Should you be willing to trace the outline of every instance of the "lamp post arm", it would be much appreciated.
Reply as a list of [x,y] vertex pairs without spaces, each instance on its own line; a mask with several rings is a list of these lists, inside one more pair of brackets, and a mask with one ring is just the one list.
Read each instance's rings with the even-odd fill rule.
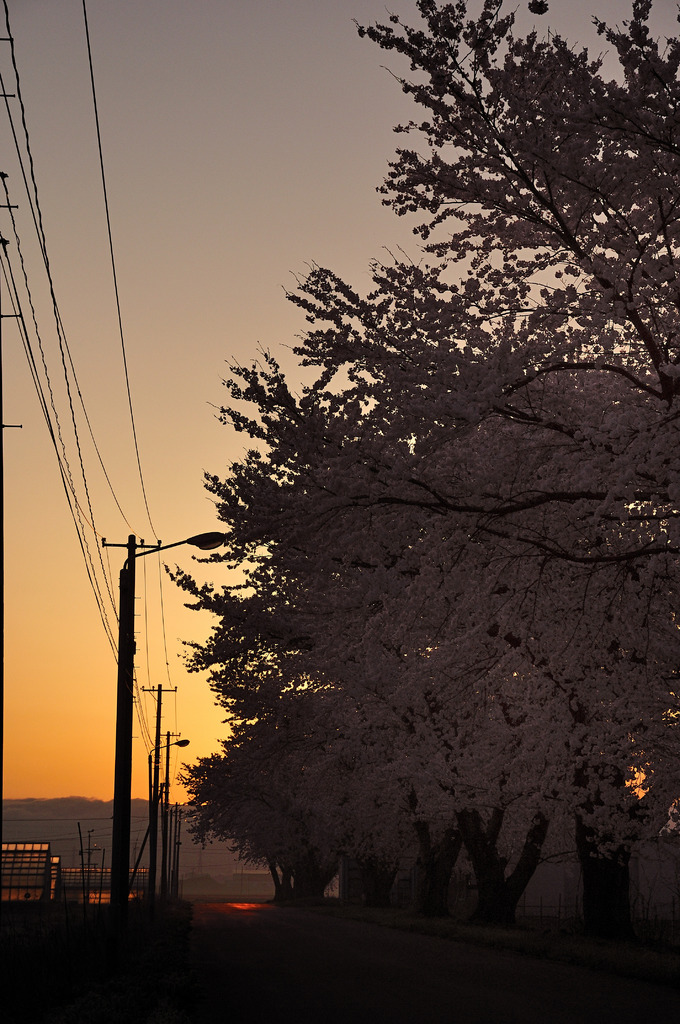
[[197,535],[169,544],[163,544],[160,540],[154,544],[148,545],[142,540],[134,545],[132,557],[130,554],[129,544],[119,544],[108,542],[106,538],[102,538],[102,547],[128,547],[128,558],[139,558],[154,553],[167,550],[178,546],[189,545],[194,546],[204,551],[214,550],[224,545],[226,541],[226,534],[218,532],[210,532]]
[[157,546],[147,546],[148,550],[141,551],[136,555],[139,557],[158,551],[163,551],[177,546],[188,545],[196,547],[203,551],[210,551],[222,546],[226,543],[226,534],[217,532],[211,532],[193,536],[180,541],[167,544],[161,544],[160,540]]

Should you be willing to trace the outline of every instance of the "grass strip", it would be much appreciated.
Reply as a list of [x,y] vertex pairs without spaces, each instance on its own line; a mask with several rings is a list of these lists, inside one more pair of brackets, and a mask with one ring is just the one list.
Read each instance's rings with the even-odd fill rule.
[[557,961],[636,979],[680,988],[680,952],[670,948],[661,948],[642,943],[622,943],[589,938],[575,934],[564,934],[538,930],[518,925],[511,928],[468,924],[449,918],[426,918],[400,908],[371,908],[330,902],[308,908],[314,912],[367,922],[378,925],[441,938],[445,940],[487,947],[542,959]]

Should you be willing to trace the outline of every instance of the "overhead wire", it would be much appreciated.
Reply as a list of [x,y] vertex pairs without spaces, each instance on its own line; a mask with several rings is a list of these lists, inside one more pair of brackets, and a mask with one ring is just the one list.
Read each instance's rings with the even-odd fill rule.
[[93,591],[106,636],[115,654],[115,642],[89,551],[84,542],[81,510],[72,487],[72,479],[64,466],[50,415],[48,403],[43,388],[21,308],[12,269],[4,251],[5,247],[1,245],[3,274],[29,366],[30,372],[55,453],[58,467],[67,502],[75,527],[89,582]]
[[[122,517],[129,527],[129,524],[114,489],[95,436],[74,365],[57,302],[53,293],[53,310],[60,334],[63,339],[64,353],[71,371],[75,388],[88,430],[90,438],[105,479],[115,503]],[[2,74],[0,72],[0,88],[4,94],[8,117],[14,139],[16,152],[23,178],[29,206],[33,215],[34,225],[38,234],[39,245],[50,276],[49,263],[46,253],[44,238],[40,238],[40,229],[33,205],[23,164],[23,160],[5,90]],[[21,255],[21,250],[6,181],[6,176],[2,175],[8,204],[18,251]],[[31,301],[32,318],[39,344],[45,374],[48,379],[46,361],[37,325],[35,310]],[[25,286],[30,300],[30,290],[22,256],[21,260]],[[51,403],[57,422],[58,415],[54,407],[53,396],[50,384]],[[96,526],[92,523],[87,523],[97,535]],[[71,491],[76,499],[75,486],[71,483]]]
[[160,605],[161,625],[163,644],[163,651],[167,677],[169,685],[172,686],[167,640],[165,617],[164,590],[163,586],[164,580],[161,558],[159,553],[157,562],[159,577],[159,585]]
[[139,724],[142,741],[147,752],[155,746],[152,738],[141,691],[137,679],[135,672],[134,681],[134,703]]
[[[91,437],[106,479],[117,504],[120,508],[94,436],[78,381],[58,306],[47,248],[32,151],[8,10],[7,0],[3,1],[13,71],[16,83],[16,93],[20,108],[24,142],[29,168],[27,172],[6,89],[1,74],[0,82],[16,152],[24,183],[27,198],[47,276],[74,436],[88,512],[84,514],[77,495],[55,402],[45,355],[23,257],[19,235],[7,186],[6,175],[2,178],[16,243],[21,263],[25,289],[29,299],[34,328],[40,351],[44,374],[50,395],[50,406],[62,453],[55,447],[62,475],[73,497],[74,520],[82,552],[88,567],[88,573],[101,612],[106,619],[106,612],[84,526],[86,523],[98,537],[73,401],[71,386],[73,380]],[[103,561],[100,547],[97,543],[99,563],[108,593],[109,601],[116,612],[109,576]],[[26,341],[30,347],[25,321],[23,321]],[[33,362],[34,381],[39,379]],[[52,424],[47,406],[43,408]],[[105,627],[108,635],[111,629]]]
[[[9,18],[7,0],[3,1],[14,76],[17,84],[17,97],[20,108],[30,172],[30,177],[33,188],[29,188],[29,183],[7,92],[0,72],[0,86],[5,103],[6,109],[25,190],[39,245],[50,283],[52,282],[41,211],[39,203],[32,151],[30,144],[25,111]],[[106,481],[114,501],[124,521],[130,526],[116,494],[96,441],[87,409],[85,405],[63,326],[63,324],[52,285],[52,299],[55,317],[60,332],[63,337],[65,351],[73,376],[75,386],[91,439]],[[32,191],[35,195],[35,206],[33,201]]]
[[147,559],[145,558],[142,565],[143,587],[143,598],[144,620],[145,627],[144,634],[145,665],[147,686],[151,687],[149,648],[149,614],[148,597],[147,564]]
[[[120,299],[116,259],[111,221],[107,182],[104,162],[103,149],[95,76],[86,0],[82,0],[83,16],[97,144],[102,192],[107,229],[110,261],[120,343],[132,436],[136,458],[138,475],[144,504],[148,520],[155,539],[159,539],[150,511],[138,440],[127,356],[127,351]],[[137,685],[137,713],[140,720],[140,726],[148,735],[150,731],[147,721],[142,722],[144,715],[144,708]],[[164,647],[167,662],[167,644],[163,611],[162,582],[161,583],[161,620]],[[149,672],[148,628],[146,634],[147,670]]]
[[114,248],[105,171],[104,167],[103,152],[94,73],[87,13],[86,0],[83,0],[83,11],[94,114],[104,203],[108,236],[110,257],[120,340],[133,441],[135,450],[139,477],[146,512],[154,537],[158,539],[149,508],[138,442],[128,367],[125,339],[123,327]]
[[[154,741],[151,737],[151,730],[147,717],[146,706],[136,673],[135,672],[134,684],[135,688],[137,712],[141,730],[144,736],[145,745],[147,752],[154,747]],[[143,592],[145,655],[145,664],[147,687],[151,691],[151,682],[149,648],[149,630],[148,599],[146,557],[143,561]]]
[[[35,335],[39,349],[42,374],[33,350],[18,291],[9,259],[3,261],[5,278],[12,281],[12,299],[31,375],[56,456],[61,478],[85,563],[89,581],[94,593],[106,634],[115,653],[116,647],[96,569],[86,534],[86,526],[99,538],[94,515],[73,399],[75,393],[104,477],[122,518],[132,530],[116,494],[96,440],[75,369],[58,306],[48,253],[35,173],[35,168],[9,17],[7,0],[2,0],[20,111],[24,143],[28,164],[27,171],[2,76],[0,82],[29,207],[47,276],[71,421],[85,497],[86,510],[79,501],[59,417],[16,224],[12,211],[6,183],[3,179]],[[156,532],[151,516],[139,449],[123,326],[106,179],[86,2],[82,1],[99,159],[116,309],[132,435],[145,510],[154,536]],[[170,676],[163,592],[163,577],[159,558],[160,609],[164,658],[169,681]],[[116,615],[116,604],[112,593],[110,560],[107,550],[105,566],[101,546],[97,545],[100,566],[110,603]],[[150,732],[137,686],[137,709],[141,729],[149,742]],[[147,617],[147,673],[149,663]]]
[[[5,275],[25,353],[29,364],[30,371],[57,458],[58,466],[91,584],[107,635],[111,637],[112,633],[109,625],[106,607],[85,535],[84,522],[96,532],[92,517],[88,518],[78,500],[54,399],[54,395],[25,266],[21,245],[12,211],[5,177],[2,177],[13,226],[16,247],[18,253],[35,333],[41,355],[43,370],[50,397],[49,405],[46,398],[22,309],[18,291],[11,264],[5,251]],[[104,577],[112,607],[113,599],[105,570]]]
[[[34,226],[48,281],[67,397],[69,405],[73,435],[76,445],[87,510],[85,514],[78,498],[58,412],[21,247],[18,231],[8,194],[7,200],[33,322],[42,364],[42,370],[50,398],[46,400],[35,358],[29,359],[33,379],[43,397],[42,408],[54,446],[61,475],[87,571],[107,636],[114,652],[117,650],[84,527],[90,526],[97,538],[102,537],[96,526],[73,401],[72,381],[87,425],[92,443],[113,499],[124,521],[131,528],[116,494],[95,438],[66,337],[57,301],[48,253],[31,144],[9,16],[7,0],[3,0],[5,19],[23,131],[23,138],[28,164],[27,171],[4,82],[0,75],[0,82],[19,165]],[[96,544],[99,562],[111,607],[116,615],[116,603],[112,592],[110,562],[104,564],[101,544]],[[122,325],[113,252],[111,249],[119,324],[122,339]],[[28,332],[22,319],[24,344],[27,354],[32,353]],[[124,352],[125,379],[129,403],[131,398],[127,365]],[[105,201],[110,246],[112,246],[108,201],[105,193]],[[133,433],[140,472],[139,455],[133,418]],[[142,479],[144,500],[148,515],[148,504]],[[101,146],[96,115],[101,167]],[[92,68],[88,36],[88,54]],[[15,295],[18,303],[18,291],[15,285]],[[142,730],[146,726],[142,716]],[[6,194],[7,185],[3,177]]]

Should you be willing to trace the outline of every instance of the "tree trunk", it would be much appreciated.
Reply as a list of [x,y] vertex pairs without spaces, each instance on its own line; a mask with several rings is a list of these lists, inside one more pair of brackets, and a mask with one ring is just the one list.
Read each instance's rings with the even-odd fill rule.
[[497,808],[492,812],[488,825],[484,828],[480,814],[476,810],[459,812],[457,816],[462,836],[474,870],[478,891],[478,904],[470,920],[485,924],[514,925],[517,905],[521,896],[538,865],[543,844],[547,835],[548,821],[541,812],[536,813],[527,833],[521,855],[511,874],[506,877],[507,860],[500,855],[497,848],[497,842],[505,811]]
[[274,901],[278,901],[280,897],[280,890],[281,884],[277,868],[274,862],[268,861],[268,867],[274,886],[275,893],[274,896]]
[[390,895],[397,873],[398,865],[375,858],[365,858],[357,861],[362,880],[363,898],[364,905],[370,907],[387,907],[391,905]]
[[448,828],[438,842],[433,844],[428,823],[420,821],[415,823],[415,829],[419,845],[415,902],[415,909],[417,913],[430,917],[444,917],[449,915],[448,892],[451,875],[462,845],[462,835],[458,828]]
[[630,851],[621,846],[611,852],[603,852],[598,849],[595,833],[577,815],[575,832],[577,849],[582,873],[584,930],[586,935],[613,940],[629,940],[634,938],[630,909],[630,880],[629,871]]
[[292,873],[290,869],[285,867],[280,867],[274,862],[268,862],[269,871],[273,881],[275,890],[274,902],[281,902],[293,899],[293,884]]
[[298,899],[319,901],[323,899],[326,887],[335,875],[337,869],[336,865],[322,865],[313,850],[308,850],[295,863],[293,871],[293,899]]

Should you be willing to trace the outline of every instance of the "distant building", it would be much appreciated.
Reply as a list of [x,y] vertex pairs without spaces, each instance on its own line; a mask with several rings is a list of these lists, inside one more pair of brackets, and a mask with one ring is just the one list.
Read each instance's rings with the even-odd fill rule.
[[59,873],[58,864],[52,863],[59,858],[52,858],[49,843],[34,842],[28,843],[8,842],[2,844],[1,887],[1,897],[3,901],[28,900],[46,902],[51,900],[58,892]]
[[[49,902],[63,899],[71,902],[108,903],[110,898],[110,869],[96,863],[86,862],[79,867],[63,867],[60,857],[52,855],[50,842],[7,842],[2,844],[2,901],[26,901]],[[148,880],[148,871],[146,867],[138,868],[131,875],[131,898],[144,898]]]

